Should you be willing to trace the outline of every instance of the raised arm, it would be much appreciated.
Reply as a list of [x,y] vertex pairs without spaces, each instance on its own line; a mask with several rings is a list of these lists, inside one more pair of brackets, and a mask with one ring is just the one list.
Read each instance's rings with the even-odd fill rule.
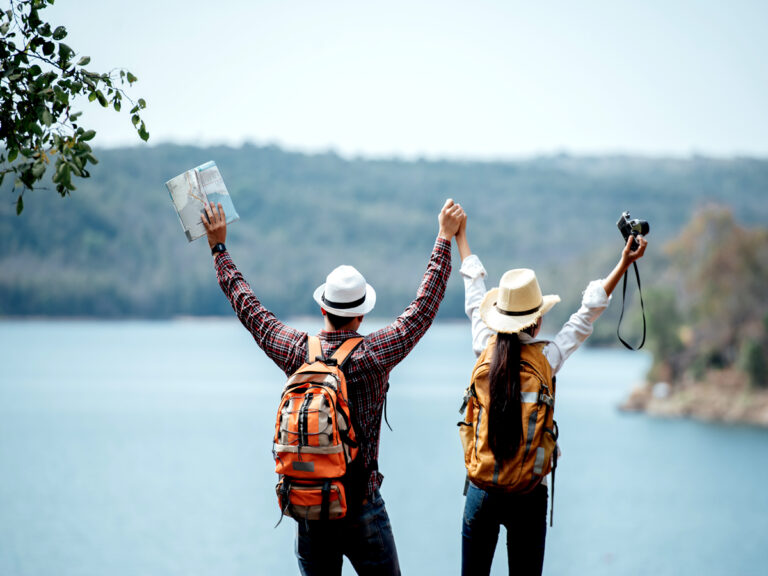
[[390,370],[410,352],[432,323],[444,295],[451,268],[451,241],[458,230],[465,213],[460,205],[448,198],[438,216],[438,235],[425,273],[417,291],[416,297],[400,316],[390,325],[369,335],[367,344],[376,357],[379,365],[386,371]]
[[632,237],[630,237],[621,254],[619,261],[607,277],[601,281],[597,280],[590,282],[582,296],[582,303],[578,311],[573,314],[551,342],[545,347],[544,352],[549,361],[554,373],[558,372],[565,361],[593,332],[593,324],[609,304],[611,295],[620,280],[630,265],[643,256],[647,245],[647,240],[641,236],[637,236],[638,248],[631,250]]
[[[618,262],[607,278],[603,279],[603,287],[607,295],[610,296],[621,279],[631,264],[643,256],[647,246],[647,241],[643,236],[639,235],[635,237],[630,235],[620,257]],[[637,241],[638,247],[634,250],[632,250],[633,239]]]
[[224,245],[226,238],[226,220],[221,204],[215,205],[206,205],[203,221],[208,237],[208,243],[214,253],[216,274],[218,282],[239,319],[265,353],[286,373],[292,373],[303,360],[304,343],[306,334],[287,326],[262,305],[233,262]]
[[477,357],[486,347],[489,337],[494,333],[483,321],[480,315],[479,308],[486,293],[485,277],[486,272],[479,258],[471,252],[468,241],[467,226],[468,217],[465,216],[455,237],[457,245],[462,262],[460,272],[463,278],[465,293],[465,312],[471,323],[472,343],[473,351]]
[[467,228],[467,216],[465,214],[455,237],[460,257],[462,262],[472,253],[469,247],[466,230]]

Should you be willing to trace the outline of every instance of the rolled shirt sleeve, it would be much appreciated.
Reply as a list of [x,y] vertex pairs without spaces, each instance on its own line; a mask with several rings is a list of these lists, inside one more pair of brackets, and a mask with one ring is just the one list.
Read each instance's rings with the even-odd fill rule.
[[547,344],[543,351],[555,374],[559,371],[565,361],[593,332],[593,324],[608,306],[610,302],[610,298],[603,289],[603,280],[594,280],[588,285],[583,294],[581,306],[569,319],[564,325],[552,341]]
[[478,256],[472,254],[462,261],[460,272],[463,278],[465,290],[465,312],[471,322],[473,351],[478,357],[486,346],[489,338],[494,332],[484,323],[480,315],[479,307],[486,293],[485,277],[487,273]]

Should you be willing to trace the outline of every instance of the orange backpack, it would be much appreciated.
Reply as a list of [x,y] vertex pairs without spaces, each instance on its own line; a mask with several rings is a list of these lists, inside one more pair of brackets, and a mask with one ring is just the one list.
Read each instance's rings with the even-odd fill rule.
[[276,490],[281,513],[299,520],[337,519],[345,516],[347,509],[345,490],[341,480],[347,470],[347,466],[357,456],[358,446],[349,407],[346,382],[342,369],[345,361],[363,339],[359,337],[346,340],[329,359],[323,357],[319,338],[308,335],[308,360],[288,380],[284,386],[277,416],[273,448],[277,473],[280,477]]
[[473,369],[471,383],[466,391],[461,412],[466,410],[464,421],[459,423],[468,480],[484,489],[501,491],[526,493],[532,491],[551,470],[553,474],[557,461],[557,425],[554,419],[555,378],[552,374],[550,365],[542,352],[543,344],[527,344],[521,346],[520,386],[522,422],[522,439],[520,447],[512,458],[497,461],[490,447],[488,435],[488,411],[490,403],[489,373],[497,336],[492,336]]

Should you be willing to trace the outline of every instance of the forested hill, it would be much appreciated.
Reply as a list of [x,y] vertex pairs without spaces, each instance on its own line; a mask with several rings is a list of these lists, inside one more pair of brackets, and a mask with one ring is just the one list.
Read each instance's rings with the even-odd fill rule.
[[[414,296],[437,232],[437,213],[447,196],[462,203],[469,215],[470,245],[483,258],[492,285],[508,267],[536,267],[545,291],[561,293],[567,305],[579,298],[584,281],[607,274],[623,244],[615,224],[623,209],[650,221],[653,246],[643,264],[644,281],[650,276],[664,241],[677,235],[698,207],[712,202],[730,206],[736,219],[745,226],[768,224],[768,160],[746,159],[599,157],[556,156],[511,162],[408,161],[341,158],[333,153],[309,155],[256,146],[203,148],[163,145],[150,147],[95,151],[100,161],[89,180],[79,181],[71,198],[60,199],[52,189],[26,193],[24,214],[14,216],[15,193],[6,184],[0,192],[0,315],[11,316],[36,315],[164,318],[179,315],[231,314],[229,306],[217,287],[205,238],[188,245],[174,211],[164,182],[185,170],[209,160],[217,161],[242,220],[230,226],[228,245],[233,258],[265,304],[280,315],[317,314],[311,293],[335,265],[354,264],[379,293],[376,315],[389,318],[403,309]],[[454,252],[454,271],[441,317],[461,317],[463,289]]]

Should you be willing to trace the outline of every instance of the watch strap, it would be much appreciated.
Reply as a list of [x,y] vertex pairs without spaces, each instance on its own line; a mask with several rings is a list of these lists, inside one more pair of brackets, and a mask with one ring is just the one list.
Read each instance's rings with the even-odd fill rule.
[[227,250],[225,244],[221,243],[216,243],[211,249],[211,254],[214,255],[225,252]]

